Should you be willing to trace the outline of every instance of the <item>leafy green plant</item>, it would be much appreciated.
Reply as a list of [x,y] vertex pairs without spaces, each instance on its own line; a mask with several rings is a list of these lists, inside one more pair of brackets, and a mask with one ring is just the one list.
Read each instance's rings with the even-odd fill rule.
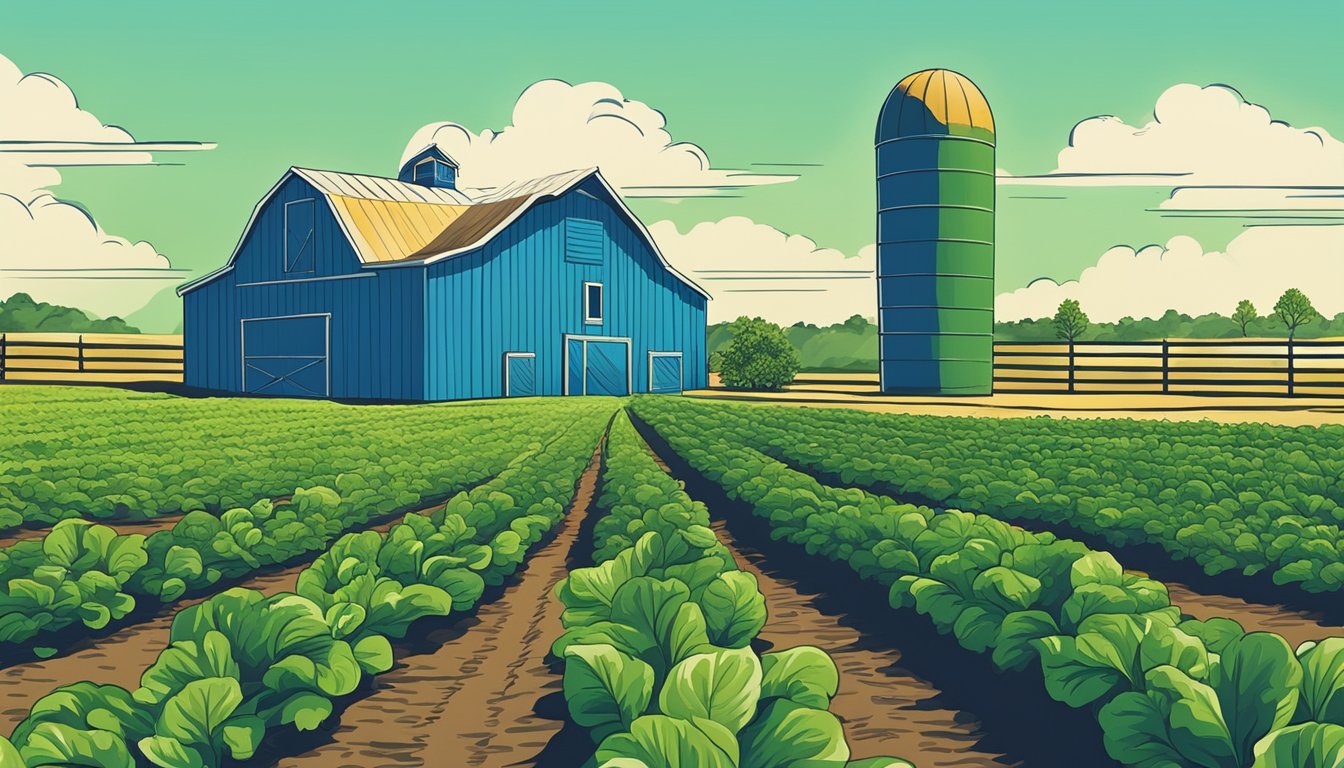
[[[1295,655],[1281,636],[1262,632],[1247,633],[1228,619],[1193,620],[1181,614],[1160,582],[1125,572],[1113,556],[1043,533],[1029,533],[990,517],[905,504],[858,489],[829,487],[748,446],[732,419],[687,414],[692,409],[641,398],[634,406],[691,465],[771,524],[775,536],[850,567],[857,576],[888,584],[891,607],[917,611],[971,652],[987,653],[1001,669],[1039,670],[1049,694],[1069,706],[1096,708],[1109,754],[1125,764],[1148,767],[1197,766],[1212,768],[1248,766],[1271,751],[1278,756],[1333,748],[1317,730],[1280,736],[1286,729],[1312,721],[1338,725],[1343,645],[1332,641],[1303,645]],[[1344,760],[1342,750],[1310,759]]]
[[[588,729],[596,746],[595,759],[600,765],[686,766],[777,766],[844,765],[851,755],[840,722],[827,709],[838,688],[838,669],[822,650],[805,646],[758,656],[749,646],[766,623],[766,605],[753,575],[738,570],[730,554],[710,529],[707,511],[655,465],[624,413],[619,415],[610,429],[601,505],[608,513],[595,525],[595,567],[574,569],[555,591],[564,606],[564,634],[553,643],[553,652],[564,661],[564,691],[572,721]],[[880,765],[909,765],[891,758]]]
[[729,388],[775,390],[791,382],[798,371],[800,364],[798,351],[789,341],[780,327],[763,319],[744,317],[733,322],[730,328],[732,338],[720,353],[717,361],[722,383]]

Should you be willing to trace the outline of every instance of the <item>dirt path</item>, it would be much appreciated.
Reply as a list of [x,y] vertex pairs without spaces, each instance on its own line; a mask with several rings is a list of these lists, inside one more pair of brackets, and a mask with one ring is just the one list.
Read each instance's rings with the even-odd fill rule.
[[1217,617],[1229,618],[1239,622],[1246,631],[1267,631],[1282,635],[1294,649],[1302,643],[1332,637],[1344,636],[1344,629],[1312,612],[1273,604],[1254,602],[1232,596],[1196,590],[1182,583],[1166,581],[1171,601],[1185,613],[1202,620]]
[[495,766],[530,764],[561,729],[563,721],[542,717],[535,711],[539,699],[561,690],[561,680],[544,662],[551,640],[560,634],[562,605],[551,597],[552,587],[567,574],[567,557],[595,497],[602,448],[601,444],[579,482],[571,507],[554,538],[529,557],[514,584],[497,600],[481,605],[469,622],[429,633],[421,642],[434,650],[406,657],[398,667],[377,679],[375,692],[347,707],[330,742],[297,756],[279,760],[280,767],[381,768],[424,765]]
[[[35,702],[58,687],[83,681],[117,685],[132,691],[139,685],[140,677],[167,646],[172,621],[178,611],[209,599],[209,595],[178,601],[168,610],[145,621],[122,628],[66,655],[14,665],[0,671],[0,734],[9,734],[18,723],[24,719]],[[247,579],[236,586],[258,590],[267,595],[295,589],[299,573],[307,567],[308,561]],[[385,532],[402,519],[402,514],[393,519],[367,529]]]
[[[132,521],[90,519],[90,522],[109,527],[121,535],[140,533],[147,536],[155,532],[172,528],[184,515],[172,514],[145,520],[130,520]],[[42,538],[50,533],[55,524],[37,527],[12,529],[0,537],[0,550],[22,541]]]
[[938,705],[941,690],[902,667],[902,652],[870,643],[863,633],[818,609],[813,595],[799,589],[796,582],[776,572],[760,553],[739,545],[720,519],[713,527],[744,571],[754,574],[767,603],[768,620],[759,638],[780,649],[801,645],[814,645],[828,652],[840,671],[840,688],[829,709],[841,719],[855,759],[889,755],[909,759],[923,768],[1015,765],[1001,754],[977,747],[983,735],[977,720],[968,713]]

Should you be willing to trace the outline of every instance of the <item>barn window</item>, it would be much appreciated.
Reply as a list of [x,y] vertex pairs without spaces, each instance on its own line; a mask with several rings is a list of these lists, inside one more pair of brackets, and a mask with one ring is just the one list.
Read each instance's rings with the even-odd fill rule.
[[285,205],[285,224],[284,267],[285,273],[306,273],[314,271],[315,260],[313,239],[315,226],[315,201],[310,198],[290,202]]
[[584,322],[588,324],[601,324],[603,320],[603,284],[594,282],[587,282],[583,283],[584,291]]
[[424,185],[432,183],[435,179],[437,162],[431,158],[427,158],[417,163],[414,167],[413,178],[415,183]]
[[602,222],[575,218],[567,218],[564,225],[565,247],[565,260],[574,263],[599,265],[603,264],[604,241],[605,237]]

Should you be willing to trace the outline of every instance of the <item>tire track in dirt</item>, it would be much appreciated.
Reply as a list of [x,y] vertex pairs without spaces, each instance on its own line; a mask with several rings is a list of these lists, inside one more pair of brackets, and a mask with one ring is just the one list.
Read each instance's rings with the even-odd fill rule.
[[[209,594],[177,601],[160,613],[145,621],[119,628],[115,632],[61,656],[12,665],[0,671],[0,733],[9,734],[28,714],[33,704],[56,688],[84,681],[116,685],[134,691],[142,674],[168,645],[171,624],[178,611],[203,602],[224,589],[217,589]],[[300,573],[321,553],[315,552],[304,562],[253,576],[231,586],[258,590],[267,595],[294,590]],[[399,514],[388,521],[363,529],[385,532],[402,519],[405,514]],[[421,512],[430,512],[442,505],[436,505]]]
[[301,754],[277,761],[283,767],[385,768],[422,765],[497,766],[528,764],[562,728],[564,722],[537,714],[537,700],[561,690],[561,678],[545,663],[551,640],[560,634],[563,605],[551,598],[551,590],[567,573],[567,556],[596,497],[605,435],[578,483],[575,495],[554,536],[531,555],[499,599],[480,605],[473,616],[452,627],[431,631],[417,643],[432,650],[403,657],[397,667],[376,679],[374,693],[347,706],[329,741]]

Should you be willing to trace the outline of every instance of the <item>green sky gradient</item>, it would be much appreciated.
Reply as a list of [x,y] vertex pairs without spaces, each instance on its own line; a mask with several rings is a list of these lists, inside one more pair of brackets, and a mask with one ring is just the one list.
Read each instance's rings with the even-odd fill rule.
[[[749,190],[733,199],[636,202],[637,212],[648,222],[671,218],[681,227],[738,214],[852,253],[874,240],[872,126],[891,85],[910,72],[929,67],[956,68],[980,84],[997,116],[1000,167],[1019,174],[1050,171],[1075,122],[1096,114],[1116,114],[1134,125],[1146,121],[1159,94],[1174,83],[1227,83],[1296,126],[1344,127],[1338,35],[1344,24],[1344,4],[1320,2],[893,2],[471,2],[305,2],[31,2],[4,8],[0,50],[24,71],[50,71],[72,87],[85,109],[145,140],[209,140],[220,144],[213,152],[160,157],[181,167],[67,169],[57,196],[83,203],[109,233],[150,241],[178,267],[205,272],[225,261],[253,205],[290,164],[392,175],[406,141],[424,123],[451,119],[477,130],[507,126],[516,96],[537,79],[602,80],[666,113],[673,138],[702,145],[718,167],[751,168],[754,163],[817,163],[795,183]],[[1143,245],[1186,233],[1217,249],[1242,230],[1240,222],[1165,218],[1148,211],[1167,196],[1163,189],[1041,190],[1005,186],[999,193],[999,290],[1011,290],[1038,276],[1074,277],[1112,244]],[[1027,194],[1063,195],[1063,200],[1021,199]]]

